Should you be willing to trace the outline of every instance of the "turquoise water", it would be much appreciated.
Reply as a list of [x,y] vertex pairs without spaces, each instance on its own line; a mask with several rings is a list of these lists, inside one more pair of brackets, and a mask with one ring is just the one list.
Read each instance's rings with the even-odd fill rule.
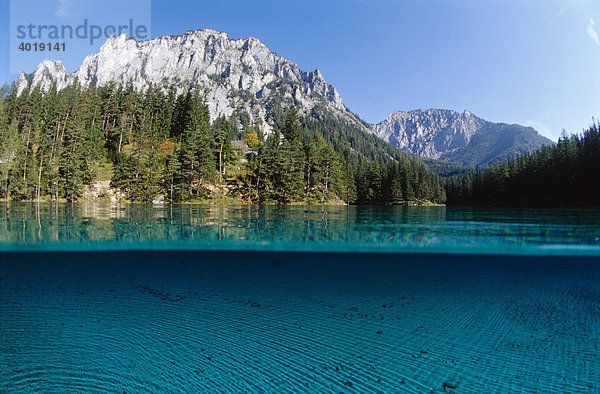
[[79,204],[58,206],[27,204],[13,204],[6,206],[0,205],[0,250],[7,251],[132,250],[239,250],[349,252],[413,252],[557,255],[585,255],[600,256],[600,209],[469,209],[438,207],[305,207],[180,205],[176,206]]
[[443,208],[321,207],[276,208],[193,206],[167,207],[91,205],[34,206],[16,204],[0,213],[0,392],[273,392],[467,392],[600,392],[600,293],[600,210],[475,210]]

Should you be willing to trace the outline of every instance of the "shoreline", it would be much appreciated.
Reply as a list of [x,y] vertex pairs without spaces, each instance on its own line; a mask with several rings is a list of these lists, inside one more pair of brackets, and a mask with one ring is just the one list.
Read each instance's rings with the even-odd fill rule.
[[[185,201],[173,203],[164,202],[160,203],[131,201],[126,199],[113,201],[103,198],[99,199],[84,199],[70,202],[64,199],[59,199],[58,204],[89,204],[126,205],[142,205],[160,207],[160,206],[183,205],[229,205],[233,206],[237,205],[254,206],[363,206],[366,204],[349,204],[339,201],[314,202],[306,201],[299,201],[282,204],[274,202],[249,202],[245,200],[233,198],[229,199],[204,199],[196,201]],[[422,207],[444,207],[448,205],[423,201],[412,201],[404,204],[368,204],[375,206],[383,206]],[[0,198],[0,203],[35,204],[53,205],[57,203],[56,201],[47,199],[40,199],[39,203],[37,199],[31,200],[13,200]]]

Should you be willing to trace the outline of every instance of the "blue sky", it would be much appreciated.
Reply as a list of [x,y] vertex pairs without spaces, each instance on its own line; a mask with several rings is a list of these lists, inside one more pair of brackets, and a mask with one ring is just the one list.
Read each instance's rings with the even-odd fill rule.
[[[121,32],[128,34],[133,30],[137,39],[151,39],[151,0],[44,0],[10,0],[10,63],[9,72],[16,76],[22,71],[32,72],[45,58],[51,57],[62,60],[67,70],[72,71],[79,68],[84,57],[90,53],[98,50],[108,37],[117,35]],[[44,47],[22,50],[18,49],[23,44],[44,43]],[[51,49],[47,49],[47,43],[55,43]],[[65,47],[60,46],[64,41]],[[53,47],[58,43],[58,48]]]
[[[555,140],[563,129],[578,133],[600,115],[600,1],[575,0],[571,1],[534,0],[526,1],[464,0],[460,1],[344,0],[298,0],[294,1],[268,0],[163,1],[152,0],[151,37],[181,33],[191,29],[209,28],[228,32],[232,38],[255,36],[275,52],[297,63],[306,70],[320,69],[328,82],[336,86],[348,107],[368,122],[378,122],[394,111],[436,107],[462,111],[466,109],[487,120],[530,125]],[[10,9],[8,0],[0,0],[0,83],[13,81],[16,77],[9,69],[9,39]],[[85,55],[69,52],[59,56],[69,71],[75,71]],[[110,19],[110,9],[104,1],[86,0],[97,5],[93,15]],[[50,0],[39,3],[58,11],[60,7],[72,6],[77,0]],[[88,46],[89,51],[97,50],[100,44]],[[131,7],[122,14],[137,12]],[[127,5],[129,0],[121,0],[118,4]]]

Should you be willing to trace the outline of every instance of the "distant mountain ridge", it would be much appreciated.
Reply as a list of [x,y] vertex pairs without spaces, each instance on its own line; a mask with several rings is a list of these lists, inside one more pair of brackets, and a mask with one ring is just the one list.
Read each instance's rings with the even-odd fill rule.
[[160,37],[145,41],[138,41],[121,36],[108,38],[98,52],[87,56],[77,71],[68,73],[60,61],[44,60],[32,74],[21,73],[16,84],[18,94],[37,86],[46,91],[54,84],[60,90],[78,81],[83,86],[104,86],[113,83],[143,91],[152,85],[166,91],[173,88],[178,94],[196,88],[205,95],[212,121],[220,116],[235,117],[248,123],[259,122],[267,135],[281,125],[284,112],[293,105],[297,107],[306,127],[320,131],[340,152],[358,152],[366,157],[385,161],[399,157],[400,152],[395,148],[428,158],[464,164],[490,164],[553,143],[533,130],[522,126],[490,123],[466,111],[461,114],[454,111],[435,109],[393,113],[387,119],[376,125],[369,125],[347,109],[335,87],[327,83],[318,69],[309,72],[301,70],[295,63],[276,54],[255,37],[232,39],[225,33],[207,29],[188,32],[184,35]]
[[534,151],[545,145],[554,145],[552,141],[540,135],[532,128],[514,124],[495,123],[484,120],[467,111],[460,113],[452,110],[436,109],[422,109],[408,112],[400,111],[391,114],[383,121],[373,126],[373,130],[378,137],[403,150],[427,158],[452,162],[468,165],[482,165],[493,164],[513,158],[523,153]]

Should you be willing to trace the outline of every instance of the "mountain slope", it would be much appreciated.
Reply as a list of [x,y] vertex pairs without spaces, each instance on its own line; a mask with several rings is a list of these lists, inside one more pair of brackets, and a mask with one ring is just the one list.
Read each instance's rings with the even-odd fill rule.
[[275,128],[282,129],[286,110],[293,105],[298,109],[305,131],[310,132],[318,131],[341,152],[348,157],[355,153],[364,158],[387,161],[403,157],[407,154],[376,137],[368,124],[346,108],[335,87],[327,83],[319,70],[308,72],[301,70],[296,64],[272,52],[257,38],[230,39],[226,33],[207,29],[188,32],[180,36],[167,36],[145,41],[138,41],[121,36],[108,39],[98,52],[87,56],[78,70],[69,74],[60,61],[44,60],[32,74],[21,73],[16,84],[18,94],[37,86],[46,92],[54,83],[59,90],[77,81],[84,86],[94,85],[99,87],[114,83],[125,86],[131,86],[140,92],[151,86],[159,87],[166,91],[174,88],[176,93],[183,93],[195,88],[204,94],[209,108],[211,121],[222,115],[236,118],[241,127],[258,122],[265,134],[271,134]]
[[31,75],[21,74],[16,85],[19,94],[38,85],[45,92],[54,84],[60,90],[76,82],[84,85],[101,87],[113,83],[143,91],[152,86],[181,93],[196,88],[205,95],[212,121],[221,115],[237,118],[241,128],[258,122],[266,135],[283,126],[283,118],[288,108],[294,105],[299,111],[305,131],[310,132],[318,131],[340,151],[348,157],[355,152],[366,158],[387,161],[404,156],[399,149],[431,159],[447,160],[463,164],[487,164],[551,143],[533,130],[514,125],[499,126],[476,117],[467,111],[462,114],[444,110],[430,110],[394,113],[381,123],[372,127],[346,108],[335,87],[327,83],[318,69],[310,72],[303,71],[296,64],[272,52],[257,38],[230,39],[226,33],[212,30],[197,30],[178,36],[167,36],[145,41],[138,41],[121,36],[108,39],[98,52],[87,56],[77,71],[68,73],[60,61],[44,60]]
[[507,160],[525,152],[531,152],[545,145],[553,145],[552,141],[540,135],[531,127],[488,122],[467,111],[460,113],[450,110],[428,109],[405,112],[400,111],[390,114],[387,119],[373,126],[376,135],[402,150],[428,158],[453,162],[468,165],[487,165]]
[[172,86],[179,94],[196,86],[206,97],[212,120],[222,115],[229,116],[235,113],[247,113],[251,121],[262,120],[266,134],[271,132],[274,124],[273,107],[280,104],[285,108],[294,104],[306,115],[315,105],[320,104],[336,116],[368,133],[371,129],[346,109],[336,89],[327,83],[318,69],[310,72],[300,70],[296,64],[275,54],[256,38],[230,39],[226,33],[212,30],[197,30],[178,36],[166,36],[146,41],[138,41],[121,36],[108,39],[98,52],[87,56],[78,70],[69,74],[60,62],[47,60],[40,64],[31,76],[27,77],[22,73],[17,82],[18,93],[32,86],[39,86],[45,91],[55,82],[59,90],[77,80],[84,86],[94,84],[99,87],[112,82],[122,85],[131,85],[137,90],[144,90],[152,85],[167,90]]

